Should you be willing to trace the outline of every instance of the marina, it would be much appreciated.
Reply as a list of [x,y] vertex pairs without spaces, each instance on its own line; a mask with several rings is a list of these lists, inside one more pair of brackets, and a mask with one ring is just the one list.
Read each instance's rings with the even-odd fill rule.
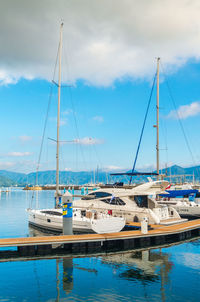
[[[172,226],[150,225],[148,229],[148,234],[141,234],[141,224],[134,222],[127,224],[127,231],[116,234],[98,234],[71,236],[56,236],[50,233],[42,233],[28,225],[27,213],[24,209],[28,208],[33,192],[16,188],[12,188],[9,193],[0,194],[0,210],[1,214],[0,227],[1,246],[0,255],[1,268],[6,274],[0,276],[1,285],[3,289],[0,296],[17,301],[21,301],[23,291],[23,297],[27,297],[31,301],[53,299],[59,295],[65,299],[76,300],[77,295],[81,295],[82,299],[92,299],[101,301],[105,299],[116,299],[121,300],[125,299],[131,301],[134,289],[134,297],[138,297],[138,301],[142,301],[146,295],[150,297],[153,293],[158,300],[162,300],[164,295],[168,300],[173,292],[173,301],[178,300],[183,294],[172,284],[180,284],[180,278],[176,277],[180,269],[186,281],[190,278],[194,284],[188,288],[188,283],[184,284],[187,291],[184,295],[183,300],[192,294],[193,298],[189,301],[197,301],[200,293],[193,285],[198,282],[198,271],[199,229],[199,221],[193,220],[186,223]],[[54,201],[54,191],[37,191],[36,196],[40,203],[41,208],[52,208]],[[30,283],[34,284],[34,288],[25,286],[24,274]],[[86,278],[88,284],[80,288],[80,281]],[[8,287],[15,291],[14,296],[9,292]],[[145,282],[146,294],[142,290]],[[100,296],[103,290],[106,296]],[[163,289],[163,279],[165,285]],[[126,286],[126,292],[123,291]],[[48,287],[48,293],[45,292]],[[168,271],[171,266],[170,273]]]
[[0,113],[1,126],[0,178],[0,301],[5,302],[66,302],[196,302],[200,301],[200,171],[198,143],[200,107],[200,58],[200,25],[199,18],[200,8],[198,0],[188,1],[169,0],[162,3],[158,1],[122,1],[118,0],[100,1],[70,1],[58,0],[57,4],[44,0],[39,4],[19,0],[0,3],[1,43],[0,54],[0,91],[2,107]]

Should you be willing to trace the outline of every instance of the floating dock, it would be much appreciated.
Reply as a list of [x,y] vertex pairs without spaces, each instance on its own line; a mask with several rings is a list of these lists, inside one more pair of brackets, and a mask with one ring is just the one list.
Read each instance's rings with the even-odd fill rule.
[[[73,255],[98,254],[116,251],[124,251],[159,246],[181,241],[200,236],[200,219],[169,226],[157,225],[151,225],[147,234],[142,234],[140,229],[138,230],[124,231],[117,233],[70,235],[33,237],[0,239],[0,261],[17,260],[20,258],[28,258],[33,257],[37,259],[38,257],[43,256]],[[131,226],[139,227],[140,223],[130,223]]]

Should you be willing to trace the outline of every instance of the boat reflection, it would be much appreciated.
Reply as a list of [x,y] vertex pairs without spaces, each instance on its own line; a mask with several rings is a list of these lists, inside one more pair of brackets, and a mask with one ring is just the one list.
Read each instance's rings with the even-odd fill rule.
[[[104,265],[108,265],[112,267],[113,277],[116,277],[136,283],[140,283],[145,287],[154,283],[160,284],[160,300],[165,302],[165,286],[169,283],[170,277],[169,279],[170,273],[173,267],[173,262],[170,261],[171,255],[167,253],[162,251],[162,249],[158,249],[154,250],[148,250],[138,251],[126,253],[119,253],[110,255],[102,256],[100,261]],[[56,260],[57,292],[57,297],[56,301],[59,301],[61,285],[67,296],[72,291],[73,287],[73,269],[77,270],[86,271],[91,273],[98,274],[96,267],[92,269],[83,267],[73,262],[73,258],[61,258]],[[39,230],[29,226],[29,236],[46,236],[47,234]],[[50,232],[49,235],[53,235]]]
[[28,234],[29,237],[35,237],[46,236],[59,235],[60,233],[58,234],[57,232],[47,231],[49,230],[44,231],[38,228],[39,227],[34,227],[31,225],[29,225],[28,228],[29,233]]
[[[155,282],[160,283],[161,300],[165,302],[165,285],[169,283],[169,274],[173,267],[173,262],[169,261],[170,255],[162,252],[162,249],[158,250],[146,250],[123,254],[118,254],[107,256],[102,258],[102,263],[110,265],[113,267],[113,273],[118,275],[119,278],[131,281],[136,283],[139,282],[145,286]],[[117,272],[119,268],[119,273]]]

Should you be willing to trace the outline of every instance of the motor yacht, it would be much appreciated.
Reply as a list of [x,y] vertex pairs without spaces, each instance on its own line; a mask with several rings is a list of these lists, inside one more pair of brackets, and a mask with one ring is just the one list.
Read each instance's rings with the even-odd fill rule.
[[126,222],[139,222],[146,218],[150,224],[162,224],[167,225],[179,223],[184,221],[177,212],[171,205],[159,204],[157,199],[153,197],[164,191],[167,186],[168,186],[168,182],[164,181],[154,181],[137,186],[133,189],[113,188],[100,189],[90,193],[79,200],[75,200],[73,203],[74,208],[95,210],[99,213],[107,213],[115,217],[124,217],[126,220]]

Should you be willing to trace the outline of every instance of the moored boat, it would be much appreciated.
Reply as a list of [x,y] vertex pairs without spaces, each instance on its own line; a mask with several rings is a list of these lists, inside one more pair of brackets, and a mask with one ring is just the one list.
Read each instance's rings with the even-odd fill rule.
[[[108,233],[119,232],[124,228],[125,224],[125,219],[120,217],[113,217],[107,214],[100,214],[95,211],[93,211],[74,209],[73,212],[73,232],[94,233],[92,232],[99,233]],[[38,228],[48,231],[59,232],[60,234],[63,230],[63,220],[62,209],[54,209],[36,210],[28,209],[29,217],[29,224]]]
[[164,191],[167,186],[168,186],[168,182],[164,181],[156,181],[143,184],[131,189],[110,188],[97,190],[83,197],[79,200],[75,200],[73,204],[74,208],[95,210],[100,213],[109,213],[114,216],[119,217],[124,217],[126,220],[126,222],[134,221],[135,222],[141,222],[145,218],[147,218],[150,224],[162,224],[166,225],[179,223],[187,220],[182,219],[176,210],[171,206],[164,205],[160,205],[154,196]]

